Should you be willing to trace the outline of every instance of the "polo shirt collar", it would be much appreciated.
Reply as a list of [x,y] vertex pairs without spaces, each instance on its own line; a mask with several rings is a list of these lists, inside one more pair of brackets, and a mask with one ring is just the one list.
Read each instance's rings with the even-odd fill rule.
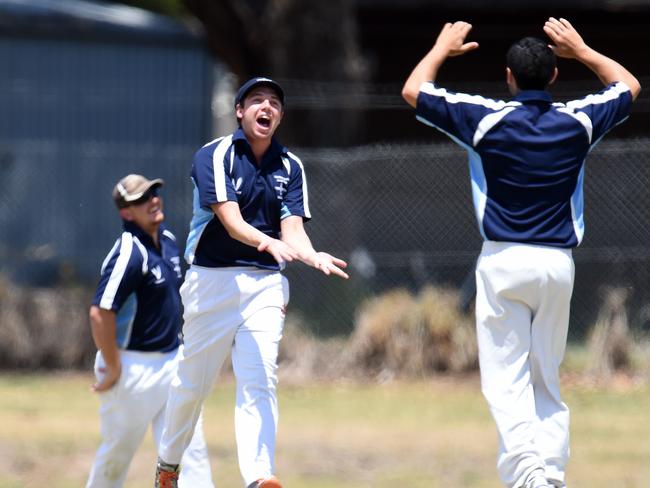
[[542,90],[521,90],[517,95],[513,97],[513,100],[524,103],[527,102],[536,102],[534,101],[552,103],[552,98],[549,92]]
[[[136,224],[134,222],[130,221],[123,220],[123,229],[137,237],[141,242],[149,247],[153,247],[154,245],[150,235],[147,233]],[[159,241],[162,242],[160,238],[164,229],[163,225],[161,224],[158,230]]]
[[[282,154],[286,154],[288,151],[288,149],[282,145],[273,137],[271,141],[271,144],[264,155],[262,163],[274,158]],[[244,132],[241,127],[234,132],[232,137],[233,141],[243,141],[250,150],[250,144],[246,137]]]

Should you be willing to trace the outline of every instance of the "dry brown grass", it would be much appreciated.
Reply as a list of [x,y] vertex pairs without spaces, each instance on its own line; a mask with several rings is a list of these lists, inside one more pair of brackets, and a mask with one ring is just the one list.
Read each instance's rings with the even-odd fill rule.
[[375,376],[388,377],[420,377],[442,372],[463,372],[477,369],[477,351],[472,318],[461,313],[458,306],[458,294],[453,290],[427,287],[415,296],[404,290],[395,290],[371,299],[360,308],[355,329],[350,341],[350,358],[355,367],[360,368]]
[[91,363],[94,352],[87,317],[87,313],[91,297],[89,291],[79,288],[39,288],[14,286],[0,275],[0,368],[74,368],[85,367]]
[[[442,376],[418,382],[395,381],[385,384],[358,382],[309,383],[299,386],[286,384],[281,369],[280,404],[280,422],[277,457],[277,473],[290,488],[500,488],[495,466],[497,436],[475,374],[464,377]],[[92,373],[81,375],[0,375],[0,488],[69,488],[84,486],[99,438],[98,400],[88,389],[93,380]],[[572,412],[571,460],[568,467],[569,487],[609,488],[613,486],[628,488],[645,488],[650,475],[647,411],[650,394],[648,386],[621,383],[614,387],[574,385],[565,388],[564,397]],[[219,488],[242,487],[237,465],[233,423],[234,384],[223,377],[205,403],[205,430],[215,482]],[[125,488],[151,487],[156,454],[152,440],[149,434],[133,462]]]
[[[477,371],[477,349],[472,314],[461,313],[458,306],[458,294],[455,290],[428,287],[415,294],[399,288],[369,299],[359,307],[354,330],[350,337],[320,338],[308,333],[307,319],[293,312],[289,314],[280,348],[280,363],[287,380],[293,383],[347,379],[385,381],[395,378],[422,379],[448,372],[460,373]],[[87,312],[93,290],[76,287],[40,288],[16,286],[0,275],[0,369],[89,369],[95,352],[88,324]],[[572,367],[572,376],[583,376],[586,381],[606,380],[610,376],[647,377],[650,370],[650,354],[647,347],[648,339],[641,340],[631,335],[625,311],[625,294],[618,289],[612,289],[603,295],[603,306],[579,365]],[[232,369],[228,360],[223,370],[227,373]]]
[[602,293],[604,298],[595,324],[588,338],[588,346],[590,355],[589,362],[588,374],[602,378],[608,378],[616,373],[631,372],[633,366],[632,361],[634,345],[628,322],[626,303],[629,293],[628,289],[620,288],[606,288]]

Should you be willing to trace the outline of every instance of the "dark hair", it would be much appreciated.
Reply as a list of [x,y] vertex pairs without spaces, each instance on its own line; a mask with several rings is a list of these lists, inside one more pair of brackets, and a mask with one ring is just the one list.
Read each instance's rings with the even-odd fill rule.
[[507,67],[511,70],[519,89],[524,90],[530,89],[537,90],[542,90],[546,88],[551,81],[556,65],[556,56],[548,44],[540,39],[531,37],[527,37],[518,41],[511,46],[507,53]]

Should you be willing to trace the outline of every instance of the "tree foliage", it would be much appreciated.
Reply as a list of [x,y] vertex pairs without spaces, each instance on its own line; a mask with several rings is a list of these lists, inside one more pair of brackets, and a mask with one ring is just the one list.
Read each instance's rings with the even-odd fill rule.
[[318,0],[120,0],[124,3],[175,17],[191,15],[197,18],[204,27],[211,51],[242,79],[258,73],[266,73],[277,77],[345,81],[359,80],[363,78],[361,57],[359,52],[353,0],[332,0],[325,2]]
[[[192,15],[202,24],[210,51],[242,82],[252,76],[262,75],[284,80],[300,80],[302,92],[293,94],[305,97],[315,97],[314,90],[323,82],[343,82],[343,86],[357,88],[346,91],[345,96],[353,92],[358,95],[363,89],[363,82],[368,80],[369,74],[359,46],[355,8],[353,0],[221,0],[124,0],[123,2],[172,15]],[[297,140],[312,143],[335,141],[343,144],[360,131],[359,110],[349,110],[342,116],[321,109],[307,109],[298,114],[294,111],[291,120],[286,120],[283,126]]]

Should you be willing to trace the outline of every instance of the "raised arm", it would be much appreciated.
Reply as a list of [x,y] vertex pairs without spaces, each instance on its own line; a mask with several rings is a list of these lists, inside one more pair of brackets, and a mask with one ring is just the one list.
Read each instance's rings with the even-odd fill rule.
[[473,42],[465,43],[464,41],[473,25],[462,21],[451,23],[446,23],[443,27],[433,47],[416,66],[406,81],[402,90],[402,95],[408,104],[415,108],[421,84],[427,81],[435,81],[439,69],[447,57],[457,56],[478,48],[478,42]]
[[575,59],[586,66],[595,73],[603,84],[607,85],[619,81],[624,83],[630,88],[633,100],[637,97],[641,89],[639,81],[629,71],[617,62],[601,54],[588,46],[568,20],[562,18],[558,19],[551,17],[544,24],[544,31],[555,45],[551,46],[557,56],[564,58]]

